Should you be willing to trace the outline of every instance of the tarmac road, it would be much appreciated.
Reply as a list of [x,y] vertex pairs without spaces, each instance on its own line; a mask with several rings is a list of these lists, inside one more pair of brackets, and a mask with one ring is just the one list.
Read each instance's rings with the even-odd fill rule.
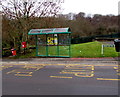
[[59,58],[41,58],[39,59],[30,59],[32,60],[27,59],[19,60],[3,60],[2,70],[3,90],[2,88],[3,95],[118,95],[119,90],[118,87],[118,83],[120,79],[117,77],[120,75],[119,71],[118,62],[117,60],[113,58],[103,59],[87,59],[78,58],[80,59],[72,58],[65,58],[67,59]]

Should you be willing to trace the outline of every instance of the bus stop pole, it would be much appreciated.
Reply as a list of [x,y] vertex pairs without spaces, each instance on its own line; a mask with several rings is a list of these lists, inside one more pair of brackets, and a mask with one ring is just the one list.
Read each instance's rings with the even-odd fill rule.
[[102,56],[103,55],[104,49],[104,45],[102,43],[101,52]]
[[38,39],[36,34],[36,56],[38,56]]
[[46,56],[48,56],[48,41],[47,38],[48,40],[48,35],[46,33]]

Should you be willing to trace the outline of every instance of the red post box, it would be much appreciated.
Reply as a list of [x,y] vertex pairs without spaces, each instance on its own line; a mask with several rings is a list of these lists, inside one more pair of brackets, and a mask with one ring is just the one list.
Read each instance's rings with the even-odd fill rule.
[[14,49],[11,49],[13,57],[14,56],[16,56],[16,49],[12,48]]
[[22,42],[22,48],[26,48],[26,42]]

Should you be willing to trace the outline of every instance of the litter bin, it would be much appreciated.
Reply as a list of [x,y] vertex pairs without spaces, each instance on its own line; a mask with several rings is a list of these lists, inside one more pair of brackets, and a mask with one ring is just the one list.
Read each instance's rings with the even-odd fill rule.
[[14,56],[16,56],[16,49],[12,48],[14,49],[11,49],[13,57]]
[[115,39],[114,41],[116,52],[120,52],[120,40],[119,39]]
[[22,48],[26,48],[26,42],[22,42]]

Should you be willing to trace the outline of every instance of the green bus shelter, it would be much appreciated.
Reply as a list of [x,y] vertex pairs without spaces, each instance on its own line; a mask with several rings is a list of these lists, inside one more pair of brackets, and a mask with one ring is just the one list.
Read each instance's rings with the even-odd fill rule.
[[51,57],[70,57],[71,55],[70,44],[71,46],[71,35],[70,28],[50,28],[46,29],[31,29],[28,33],[28,35],[35,35],[36,37],[36,56]]

